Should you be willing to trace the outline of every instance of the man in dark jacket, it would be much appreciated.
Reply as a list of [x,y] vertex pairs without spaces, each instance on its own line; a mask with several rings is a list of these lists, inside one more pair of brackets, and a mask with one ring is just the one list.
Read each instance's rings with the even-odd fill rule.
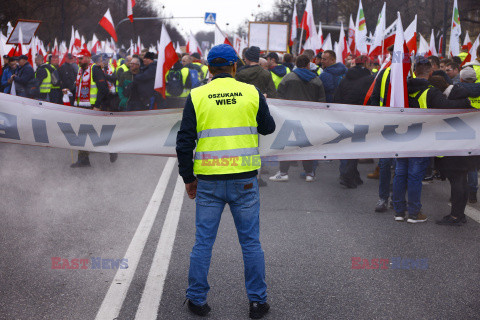
[[[58,70],[60,81],[60,86],[62,90],[67,88],[72,94],[75,90],[75,84],[78,71],[78,67],[75,62],[75,57],[70,53],[68,53],[62,66]],[[71,106],[74,100],[72,95],[71,99]]]
[[9,94],[11,89],[11,85],[13,80],[12,76],[15,72],[15,70],[17,67],[17,62],[15,58],[13,57],[8,57],[10,58],[6,58],[7,64],[3,68],[3,72],[1,77],[1,81],[2,93],[6,93]]
[[[310,59],[305,55],[300,55],[296,61],[296,68],[290,73],[284,77],[279,86],[278,91],[278,95],[280,99],[325,102],[325,95],[323,85],[321,81],[315,73],[309,70]],[[271,181],[288,181],[288,172],[291,162],[285,161],[280,163],[280,169],[277,174],[269,178]],[[314,181],[314,161],[302,161],[305,172],[306,181],[310,182]]]
[[[400,222],[405,220],[405,212],[408,211],[408,223],[419,223],[427,221],[427,217],[420,212],[422,206],[421,201],[422,180],[426,169],[430,162],[430,158],[426,157],[417,157],[415,158],[401,158],[397,159],[393,184],[393,205],[396,213],[395,220]],[[470,107],[470,103],[468,99],[454,100],[448,100],[441,91],[430,85],[428,79],[432,75],[433,71],[431,63],[423,57],[418,57],[415,66],[415,70],[416,78],[408,79],[407,86],[409,97],[409,108],[466,108]],[[456,212],[462,200],[457,200],[457,196],[454,197],[452,191],[452,212]],[[457,181],[455,173],[455,177],[446,175],[450,181]],[[408,185],[408,206],[405,197],[407,190]],[[466,171],[465,173],[465,183],[466,181]]]
[[259,47],[253,46],[245,50],[245,61],[247,65],[243,69],[239,70],[235,77],[236,80],[256,86],[262,93],[267,95],[268,98],[276,98],[276,92],[274,83],[270,73],[259,65],[260,51]]
[[[344,78],[340,83],[334,95],[334,102],[338,103],[358,105],[363,105],[364,99],[374,79],[374,78],[369,69],[370,62],[368,56],[363,55],[355,58],[355,66],[348,70]],[[355,188],[359,185],[364,184],[357,169],[358,159],[346,159],[344,160],[340,160],[340,184],[341,184],[348,188]]]
[[34,70],[28,61],[28,56],[24,55],[19,57],[18,66],[15,72],[12,76],[13,82],[14,80],[17,96],[27,97],[29,88],[33,83],[35,76]]
[[143,105],[144,109],[152,109],[154,105],[155,101],[155,94],[154,87],[157,64],[154,53],[150,52],[147,52],[143,60],[144,66],[141,73],[134,76],[133,85],[132,90],[137,90],[138,93]]
[[321,60],[323,69],[322,73],[320,75],[320,81],[321,79],[325,90],[326,100],[328,102],[333,102],[335,90],[336,90],[347,70],[347,68],[341,63],[336,63],[336,55],[334,51],[330,50],[325,50],[327,51],[323,52]]

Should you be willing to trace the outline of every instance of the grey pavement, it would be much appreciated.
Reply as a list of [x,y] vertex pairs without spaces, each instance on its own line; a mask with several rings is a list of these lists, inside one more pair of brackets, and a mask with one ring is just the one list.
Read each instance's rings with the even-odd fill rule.
[[[416,225],[394,222],[391,208],[387,213],[375,213],[373,209],[378,197],[378,181],[366,179],[366,174],[374,169],[374,164],[360,164],[359,168],[365,184],[356,189],[345,189],[338,182],[338,161],[320,163],[315,183],[307,183],[300,177],[301,165],[290,168],[290,181],[285,183],[269,182],[269,186],[261,189],[261,239],[266,259],[268,292],[271,311],[264,319],[480,319],[480,224],[472,219],[462,227],[437,226],[433,221],[449,213],[449,183],[437,181],[423,187],[423,212],[431,219],[426,223]],[[94,319],[117,271],[113,269],[52,269],[52,257],[70,259],[90,259],[96,257],[111,259],[123,258],[154,191],[167,159],[158,157],[121,155],[116,163],[110,164],[108,154],[93,154],[91,158],[92,168],[70,169],[71,152],[67,150],[0,144],[0,319]],[[212,310],[207,319],[248,319],[248,302],[244,288],[242,255],[229,208],[224,212],[214,249],[209,278],[211,289],[208,300]],[[185,196],[158,313],[157,319],[200,319],[189,314],[184,304],[190,252],[194,242],[194,202]],[[167,189],[119,315],[117,319],[134,319],[138,307],[174,189],[177,173],[176,168],[169,180]],[[428,269],[413,269],[352,269],[352,257],[367,259],[428,259]],[[272,176],[278,169],[274,166],[268,166]],[[480,205],[474,204],[471,211],[479,212]]]

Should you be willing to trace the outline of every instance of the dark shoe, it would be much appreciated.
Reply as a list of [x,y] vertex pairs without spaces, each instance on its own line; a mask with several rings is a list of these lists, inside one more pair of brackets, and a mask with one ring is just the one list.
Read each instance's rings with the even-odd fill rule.
[[355,183],[358,187],[359,186],[364,184],[364,182],[360,177],[356,177],[355,179]]
[[270,308],[269,304],[265,302],[265,303],[262,304],[258,302],[250,302],[249,315],[250,318],[253,319],[260,319],[265,315],[267,314]]
[[375,208],[375,212],[386,212],[388,209],[388,200],[380,199],[379,199],[377,203]]
[[395,217],[395,221],[402,222],[404,222],[405,218],[405,213],[396,213]]
[[477,193],[475,192],[470,192],[469,195],[468,199],[469,203],[477,203]]
[[407,220],[408,223],[417,223],[426,222],[428,220],[427,216],[426,216],[419,212],[415,215],[409,215],[408,219]]
[[118,159],[118,154],[116,153],[110,153],[110,162],[113,163]]
[[[437,219],[436,224],[441,225],[457,226],[461,226],[462,222],[463,222],[462,219],[458,218],[454,218],[453,216],[449,215],[448,215],[439,220],[438,221]],[[466,223],[466,218],[465,221]]]
[[188,307],[189,311],[196,315],[201,316],[206,316],[211,310],[211,309],[207,303],[201,306],[193,304],[189,299],[188,301]]
[[71,168],[86,167],[91,167],[91,165],[89,160],[88,158],[85,160],[79,160],[76,162],[70,165]]
[[347,188],[352,189],[357,188],[357,185],[355,183],[341,179],[340,180],[340,184],[346,187]]
[[[266,181],[261,178],[260,179],[259,177],[258,182],[259,187],[264,187],[268,185]],[[288,180],[288,177],[287,178]]]

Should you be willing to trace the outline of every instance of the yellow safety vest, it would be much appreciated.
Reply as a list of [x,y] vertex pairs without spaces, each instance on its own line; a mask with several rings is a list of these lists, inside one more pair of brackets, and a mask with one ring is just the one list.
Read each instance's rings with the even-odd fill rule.
[[317,70],[317,72],[316,72],[318,76],[320,76],[323,70],[323,69],[319,67]]
[[419,101],[420,108],[428,108],[427,103],[427,95],[430,88],[427,89],[422,91],[419,91],[409,94],[409,96]]
[[[184,67],[181,69],[182,77],[183,91],[181,95],[177,97],[187,97],[190,93],[191,89],[189,89],[185,87],[186,81],[189,75],[189,68],[185,67]],[[165,77],[165,82],[167,82],[167,77],[171,70],[168,70]],[[166,96],[172,96],[167,90],[166,91]]]
[[207,77],[208,71],[209,71],[207,66],[197,62],[193,62],[193,64],[195,64],[201,66],[202,74],[202,80],[203,80]]
[[476,97],[469,97],[469,99],[471,102],[472,107],[477,108],[475,109],[480,109],[480,96]]
[[[274,72],[270,71],[272,78],[273,81],[276,89],[278,89],[278,87],[280,83],[283,78],[275,74]],[[286,74],[289,74],[290,72],[289,68],[285,67],[286,69]]]
[[464,52],[462,52],[457,56],[460,57],[461,61],[463,62],[468,55],[468,53]]
[[[48,63],[43,65],[42,66],[47,73],[47,77],[43,79],[42,83],[40,85],[40,93],[45,94],[46,94],[50,93],[52,89],[60,89],[60,86],[53,86],[52,83],[52,76],[50,71],[48,67],[49,65],[55,69],[53,70],[57,70],[55,66]],[[35,77],[36,79],[36,75],[35,73]]]
[[381,80],[380,99],[380,106],[384,106],[386,103],[386,95],[388,94],[386,86],[387,80],[390,75],[391,68],[389,67],[387,68],[386,68]]
[[477,77],[476,83],[480,83],[480,65],[472,65],[472,66],[476,73],[476,77]]
[[[78,96],[76,92],[75,98],[76,102],[75,104],[76,106],[85,107],[90,107],[95,105],[97,97],[98,89],[96,84],[93,79],[93,69],[94,65],[93,64],[89,66],[90,70],[90,105],[85,105],[80,103],[80,99],[76,97]],[[79,72],[81,76],[82,74],[82,68],[79,68]]]
[[208,175],[231,174],[253,171],[261,168],[261,162],[258,145],[257,123],[256,119],[259,107],[259,94],[255,86],[237,81],[233,78],[218,78],[203,86],[191,90],[191,98],[195,111],[197,123],[197,145],[194,160],[194,174]]

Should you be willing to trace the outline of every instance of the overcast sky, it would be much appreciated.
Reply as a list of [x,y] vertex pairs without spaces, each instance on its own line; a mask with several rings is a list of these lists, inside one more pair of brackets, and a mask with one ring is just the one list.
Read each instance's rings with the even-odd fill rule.
[[222,30],[230,34],[237,30],[238,26],[243,23],[245,19],[253,21],[252,13],[271,11],[273,5],[275,0],[154,0],[158,6],[164,7],[163,11],[166,16],[183,17],[202,17],[202,19],[173,19],[174,24],[183,35],[187,35],[191,29],[194,34],[200,30],[209,31],[214,31],[214,25],[205,24],[203,18],[206,12],[213,12],[217,14],[217,23]]

